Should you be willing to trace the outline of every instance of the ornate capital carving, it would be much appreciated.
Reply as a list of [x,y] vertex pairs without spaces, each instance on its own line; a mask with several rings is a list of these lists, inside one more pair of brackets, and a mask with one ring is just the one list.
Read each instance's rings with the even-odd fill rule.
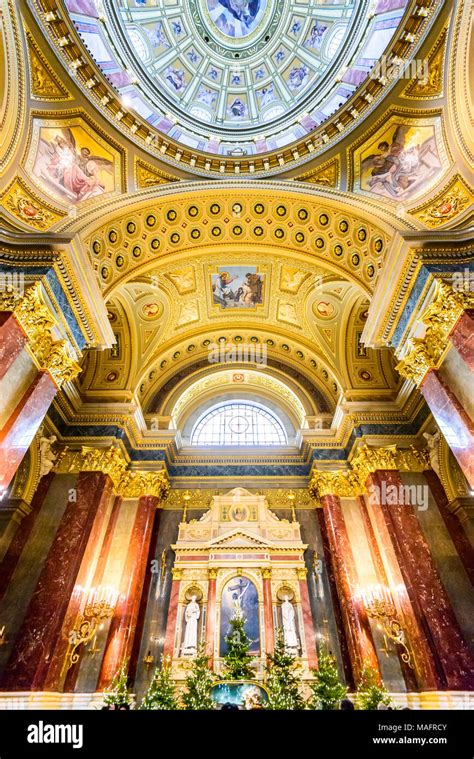
[[28,346],[40,368],[48,371],[59,388],[66,381],[72,380],[80,373],[81,368],[69,355],[67,340],[53,340],[52,331],[57,323],[44,302],[41,295],[41,286],[39,282],[26,290],[23,296],[19,297],[17,293],[12,291],[7,291],[0,293],[0,310],[12,312],[29,339]]
[[424,339],[415,338],[411,340],[412,349],[396,366],[397,371],[403,376],[414,381],[419,386],[429,370],[438,368],[447,349],[449,336],[457,321],[465,309],[474,307],[474,293],[467,290],[454,290],[447,284],[439,281],[435,297],[422,316],[421,321],[427,325]]
[[216,568],[210,568],[208,571],[208,579],[211,580],[216,580],[218,575],[218,569]]
[[361,445],[351,462],[351,470],[321,471],[315,471],[309,484],[309,490],[313,498],[321,498],[328,495],[334,495],[340,497],[354,497],[366,492],[365,483],[369,474],[377,471],[390,470],[420,472],[431,469],[429,451],[412,448],[398,450],[397,445],[377,448],[370,448],[366,445]]
[[270,580],[272,575],[272,571],[271,568],[262,568],[261,570],[262,578],[265,580]]
[[172,570],[172,577],[173,581],[179,581],[182,579],[183,575],[183,570],[180,568],[173,567]]
[[79,449],[73,451],[66,446],[61,453],[54,468],[57,473],[66,473],[88,471],[100,471],[110,476],[113,482],[116,493],[126,498],[139,498],[146,495],[156,496],[161,501],[165,499],[169,491],[169,481],[167,473],[163,470],[155,471],[129,471],[127,462],[119,448],[112,446],[106,449],[83,446]]
[[169,491],[169,480],[167,474],[163,469],[156,472],[148,471],[128,471],[124,472],[120,479],[119,490],[120,495],[127,498],[140,497],[147,495],[156,496],[161,501],[165,499]]
[[310,494],[315,498],[321,498],[328,495],[336,495],[340,497],[353,497],[363,492],[363,488],[356,473],[349,470],[338,470],[336,471],[316,471],[312,477],[309,486]]
[[127,467],[127,463],[121,452],[118,448],[112,446],[106,449],[83,446],[79,449],[73,451],[66,446],[61,453],[54,467],[54,471],[58,473],[77,473],[85,471],[100,471],[110,476],[113,482],[115,490],[119,490],[121,481]]
[[302,568],[297,568],[297,576],[299,580],[305,580],[307,576],[307,571],[306,567],[300,567]]

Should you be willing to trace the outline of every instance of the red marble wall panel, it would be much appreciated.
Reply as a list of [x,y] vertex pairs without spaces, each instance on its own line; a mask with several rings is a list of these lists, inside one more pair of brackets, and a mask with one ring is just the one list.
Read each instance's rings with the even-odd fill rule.
[[457,350],[470,369],[474,371],[474,309],[469,309],[464,312],[454,327],[450,335],[450,339]]
[[11,312],[0,312],[0,379],[4,377],[6,373],[21,351],[27,342],[27,337],[23,330]]

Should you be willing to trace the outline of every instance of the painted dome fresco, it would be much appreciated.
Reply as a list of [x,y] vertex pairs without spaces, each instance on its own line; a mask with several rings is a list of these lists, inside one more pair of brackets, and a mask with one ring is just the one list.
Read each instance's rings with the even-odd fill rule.
[[125,107],[138,113],[152,126],[188,148],[221,155],[251,155],[279,149],[309,134],[342,106],[369,75],[395,35],[405,11],[407,0],[113,0],[65,0],[68,11],[85,46],[111,84],[117,89]]

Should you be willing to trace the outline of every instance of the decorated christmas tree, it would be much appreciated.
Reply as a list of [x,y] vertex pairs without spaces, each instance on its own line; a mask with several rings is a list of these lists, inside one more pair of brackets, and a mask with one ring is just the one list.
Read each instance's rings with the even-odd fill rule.
[[192,662],[192,667],[186,679],[186,691],[183,693],[182,700],[185,710],[210,710],[216,708],[211,696],[211,690],[214,684],[214,676],[208,666],[209,662],[209,658],[206,652],[205,644],[202,644]]
[[227,646],[227,652],[224,657],[224,668],[222,674],[223,679],[230,680],[246,680],[253,679],[254,673],[252,666],[252,658],[248,652],[251,641],[245,630],[245,619],[242,613],[238,610],[230,621],[230,630],[225,639]]
[[286,652],[282,630],[280,629],[277,635],[274,652],[273,654],[268,654],[268,663],[266,667],[266,686],[268,693],[268,701],[266,708],[272,710],[301,710],[306,707],[300,691],[301,682],[296,672],[298,664],[294,656]]
[[175,710],[179,708],[176,693],[176,688],[171,676],[171,662],[169,657],[162,657],[162,664],[161,668],[156,668],[150,685],[140,705],[140,710]]
[[346,695],[347,689],[340,681],[335,658],[330,654],[326,652],[321,652],[319,656],[318,669],[312,670],[315,679],[309,684],[312,691],[312,696],[310,700],[310,707],[314,709],[327,710],[334,710],[338,708],[339,703]]
[[357,687],[356,696],[356,707],[361,710],[376,710],[380,704],[390,705],[391,699],[383,683],[380,679],[377,672],[367,664],[364,664],[359,682]]
[[132,696],[128,687],[128,676],[127,672],[128,668],[128,661],[122,664],[120,668],[116,673],[109,688],[104,692],[103,702],[105,706],[118,708],[125,705],[131,706],[133,702]]

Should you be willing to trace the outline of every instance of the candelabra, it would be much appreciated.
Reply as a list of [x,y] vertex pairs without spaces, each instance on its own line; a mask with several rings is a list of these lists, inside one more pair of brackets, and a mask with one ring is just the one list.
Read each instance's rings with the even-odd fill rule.
[[75,625],[69,636],[69,648],[66,656],[64,669],[69,670],[80,658],[80,653],[78,649],[90,641],[93,641],[91,653],[96,651],[95,645],[96,639],[96,633],[101,622],[113,615],[119,594],[115,588],[106,586],[99,586],[90,589],[87,596],[83,611],[78,617]]
[[386,586],[380,585],[371,585],[360,590],[360,594],[369,617],[377,621],[384,635],[385,650],[387,650],[387,637],[402,649],[400,654],[402,661],[406,663],[411,669],[414,669],[414,656],[407,644],[405,631],[398,617],[390,590]]

